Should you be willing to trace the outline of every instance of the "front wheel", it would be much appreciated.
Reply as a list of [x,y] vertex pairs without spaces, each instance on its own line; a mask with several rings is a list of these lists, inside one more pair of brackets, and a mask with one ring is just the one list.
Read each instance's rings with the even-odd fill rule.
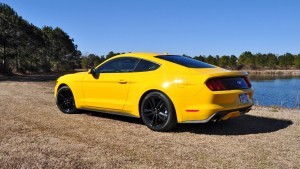
[[167,96],[160,92],[152,92],[148,94],[147,94],[142,101],[141,105],[140,110],[141,117],[146,126],[152,130],[157,131],[166,131],[171,129],[174,128],[177,123],[176,115],[175,110],[171,101]]
[[63,113],[68,114],[73,114],[78,112],[78,108],[77,110],[76,107],[75,102],[73,94],[71,90],[68,86],[64,86],[60,88],[59,88],[58,92],[57,90],[56,103],[58,107]]

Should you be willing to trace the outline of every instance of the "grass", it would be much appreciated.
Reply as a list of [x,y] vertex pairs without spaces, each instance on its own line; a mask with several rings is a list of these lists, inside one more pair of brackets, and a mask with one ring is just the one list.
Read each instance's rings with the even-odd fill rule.
[[0,81],[0,168],[299,168],[300,160],[300,109],[290,109],[276,108],[277,112],[273,112],[274,108],[256,107],[245,116],[218,123],[200,124],[179,124],[175,130],[166,133],[152,132],[137,119],[84,111],[80,114],[70,115],[62,114],[56,107],[53,95],[54,82],[48,79],[37,80],[13,78]]

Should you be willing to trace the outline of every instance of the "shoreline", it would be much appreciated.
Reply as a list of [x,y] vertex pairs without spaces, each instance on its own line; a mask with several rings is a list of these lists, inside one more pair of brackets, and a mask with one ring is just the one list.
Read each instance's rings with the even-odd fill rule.
[[[300,69],[294,70],[282,70],[278,69],[270,70],[252,70],[246,69],[236,70],[228,69],[226,70],[235,71],[244,71],[250,73],[248,74],[263,75],[295,75],[300,76]],[[10,76],[5,76],[7,75],[0,74],[0,77],[5,77],[22,76],[36,76],[41,75],[46,76],[61,75],[70,73],[83,72],[89,70],[87,69],[74,69],[73,71],[63,72],[58,72],[40,73],[30,73],[26,74],[18,73],[14,73]]]
[[[300,108],[295,107],[297,108],[282,107],[276,105],[270,106],[257,105],[253,105],[252,108],[253,109],[258,108],[262,108],[276,110],[280,110],[295,111],[300,110]],[[300,114],[300,111],[299,112]]]
[[249,74],[260,75],[291,75],[300,76],[300,70],[243,70],[241,71],[245,71],[249,73]]

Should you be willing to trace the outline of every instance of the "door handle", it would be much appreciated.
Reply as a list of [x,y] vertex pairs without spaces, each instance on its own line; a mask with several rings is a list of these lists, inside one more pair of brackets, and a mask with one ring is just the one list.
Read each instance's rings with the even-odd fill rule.
[[125,80],[119,80],[118,84],[119,83],[122,84],[126,84],[128,82]]

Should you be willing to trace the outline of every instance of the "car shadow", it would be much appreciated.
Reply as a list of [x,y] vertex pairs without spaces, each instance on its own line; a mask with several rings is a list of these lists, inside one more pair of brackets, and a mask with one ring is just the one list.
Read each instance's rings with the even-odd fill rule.
[[[251,115],[246,115],[239,117],[235,118],[224,121],[214,123],[212,122],[200,124],[186,124],[182,123],[177,125],[174,129],[168,132],[179,133],[188,132],[197,134],[216,135],[243,135],[254,134],[269,133],[278,131],[288,127],[294,123],[290,120],[278,119],[272,118],[255,116]],[[80,111],[80,113],[85,114],[92,116],[109,119],[121,121],[123,122],[136,124],[140,125],[144,125],[140,119],[136,118],[129,117],[110,114],[96,112],[90,111]]]
[[144,125],[141,119],[139,118],[137,118],[125,116],[118,115],[105,113],[92,111],[86,110],[81,110],[80,109],[79,114],[86,114],[86,115],[98,117],[103,118],[115,120],[124,122],[131,123],[135,124]]
[[277,119],[272,118],[255,116],[251,115],[245,115],[243,116],[231,119],[224,121],[214,123],[196,124],[178,124],[177,128],[174,129],[173,132],[189,132],[197,134],[218,135],[241,135],[256,134],[276,132],[277,131],[286,128],[294,123],[291,120]]

